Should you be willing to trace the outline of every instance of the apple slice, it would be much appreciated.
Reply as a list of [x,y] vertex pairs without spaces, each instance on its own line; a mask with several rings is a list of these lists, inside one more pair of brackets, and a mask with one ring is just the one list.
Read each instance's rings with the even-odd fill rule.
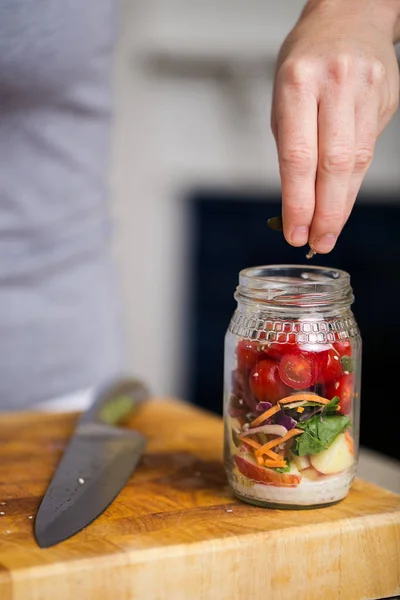
[[269,485],[284,486],[297,487],[301,480],[301,475],[296,467],[292,462],[290,472],[282,473],[273,469],[258,465],[253,455],[249,453],[245,454],[233,456],[237,466],[241,474],[257,483]]
[[318,454],[310,456],[310,460],[313,467],[323,474],[333,474],[338,473],[352,466],[354,459],[350,446],[345,434],[341,432],[328,449],[325,450]]
[[318,472],[312,467],[310,467],[301,471],[303,472],[301,473],[304,478],[309,480],[316,481],[320,476]]
[[298,470],[301,471],[310,467],[310,461],[308,456],[297,456],[293,454],[291,454],[290,460],[294,463]]

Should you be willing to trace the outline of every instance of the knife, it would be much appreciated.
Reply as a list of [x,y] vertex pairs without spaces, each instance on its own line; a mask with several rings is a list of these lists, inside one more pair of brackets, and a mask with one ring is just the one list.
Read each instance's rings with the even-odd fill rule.
[[43,548],[52,546],[74,535],[98,517],[113,501],[127,482],[138,464],[146,444],[146,438],[139,432],[118,427],[119,423],[136,409],[149,395],[147,388],[138,380],[129,379],[115,382],[101,391],[92,406],[80,417],[72,438],[65,451],[40,506],[35,522],[35,536],[39,546]]

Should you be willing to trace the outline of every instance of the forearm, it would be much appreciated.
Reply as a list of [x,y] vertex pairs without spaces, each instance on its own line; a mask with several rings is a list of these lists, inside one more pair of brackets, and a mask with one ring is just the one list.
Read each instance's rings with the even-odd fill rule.
[[398,2],[397,3],[397,17],[395,26],[394,31],[394,42],[396,43],[400,42],[400,1]]
[[400,0],[308,0],[303,11],[303,15],[306,16],[308,12],[319,10],[323,12],[328,11],[335,11],[339,4],[343,15],[351,13],[355,14],[361,11],[365,11],[371,15],[376,24],[377,28],[381,29],[391,35],[394,43],[400,42]]

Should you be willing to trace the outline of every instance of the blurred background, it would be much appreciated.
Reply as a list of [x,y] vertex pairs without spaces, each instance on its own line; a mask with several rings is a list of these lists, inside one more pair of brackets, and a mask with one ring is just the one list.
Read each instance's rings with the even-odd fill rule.
[[[121,32],[115,60],[116,115],[112,173],[112,204],[116,223],[115,254],[120,268],[127,336],[129,369],[149,381],[156,395],[176,395],[220,414],[222,406],[223,337],[234,307],[233,294],[240,268],[267,263],[305,263],[306,249],[289,248],[280,235],[268,230],[267,219],[280,213],[280,187],[276,150],[269,123],[274,66],[280,44],[297,19],[304,1],[278,2],[274,0],[137,0],[121,3]],[[397,423],[397,376],[399,369],[400,307],[400,117],[398,113],[378,144],[375,159],[352,216],[334,252],[314,259],[313,263],[342,268],[350,272],[356,297],[354,309],[364,340],[364,359],[362,401],[362,445],[392,457],[400,459]],[[379,412],[385,427],[377,426]]]

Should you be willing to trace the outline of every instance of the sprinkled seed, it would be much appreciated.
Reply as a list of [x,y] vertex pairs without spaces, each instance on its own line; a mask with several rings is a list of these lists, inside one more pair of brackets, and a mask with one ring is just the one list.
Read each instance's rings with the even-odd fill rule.
[[310,260],[311,259],[313,258],[316,253],[314,250],[310,249],[308,253],[306,255],[306,259]]
[[33,516],[29,516],[28,519],[33,519]]
[[282,219],[280,216],[276,217],[275,217],[268,219],[268,225],[271,229],[275,231],[282,232],[283,230],[283,224]]
[[82,484],[80,485],[84,484],[85,480],[84,479],[80,477],[78,480],[79,484]]
[[1,511],[0,510],[0,514],[1,516],[5,515],[5,512]]

